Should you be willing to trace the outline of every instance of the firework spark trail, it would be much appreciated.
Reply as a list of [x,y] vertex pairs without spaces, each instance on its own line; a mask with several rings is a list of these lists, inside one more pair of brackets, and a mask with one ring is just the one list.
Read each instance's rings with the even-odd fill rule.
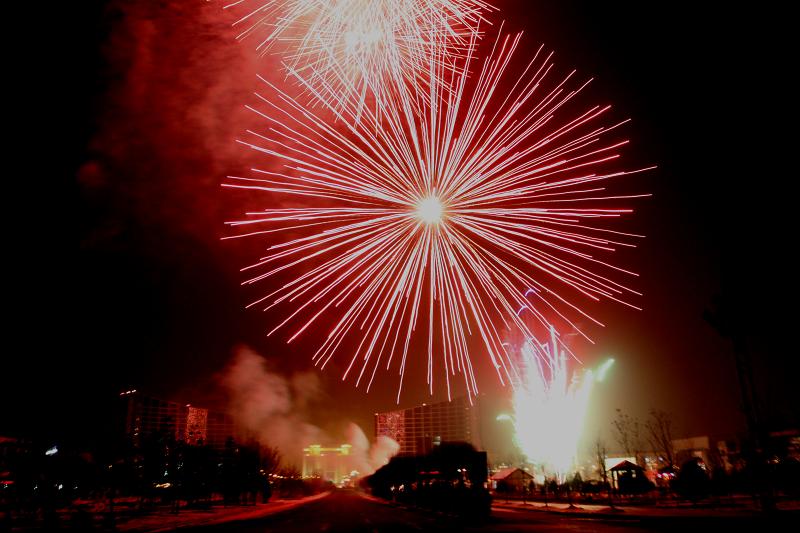
[[[230,225],[259,228],[239,236],[265,235],[271,239],[267,255],[246,269],[259,272],[245,283],[254,283],[275,276],[300,273],[252,304],[292,310],[269,334],[295,323],[290,343],[323,316],[334,317],[333,326],[315,354],[314,362],[324,368],[336,353],[353,350],[343,379],[356,372],[356,386],[366,379],[368,391],[379,367],[397,366],[400,377],[398,402],[414,339],[427,333],[427,382],[433,393],[435,364],[441,365],[449,396],[452,378],[460,374],[470,398],[477,390],[470,339],[482,344],[501,382],[518,382],[517,364],[499,339],[507,329],[535,340],[534,329],[550,331],[553,314],[580,332],[571,318],[592,318],[571,300],[576,294],[592,300],[609,299],[634,307],[625,296],[638,294],[609,276],[632,273],[609,264],[601,257],[635,237],[597,224],[632,210],[602,206],[607,202],[647,195],[620,196],[605,192],[606,181],[648,169],[618,170],[613,167],[625,142],[604,139],[622,123],[603,124],[609,107],[593,106],[578,114],[567,111],[587,84],[572,85],[573,73],[554,79],[552,58],[541,47],[508,94],[500,90],[520,36],[497,38],[489,56],[478,61],[471,45],[453,76],[446,76],[432,59],[429,68],[443,79],[426,87],[431,105],[418,107],[420,88],[399,84],[395,104],[383,110],[376,129],[354,120],[357,109],[334,110],[339,118],[334,125],[266,80],[266,96],[258,93],[259,107],[250,107],[264,125],[239,142],[283,164],[278,170],[253,169],[252,177],[229,177],[225,186],[277,194],[304,206],[248,213],[248,218]],[[528,306],[537,325],[529,326],[516,312]],[[296,237],[276,242],[282,231],[291,231]],[[470,70],[477,76],[466,83]],[[536,304],[527,297],[533,290]]]
[[536,464],[563,482],[575,464],[578,442],[582,434],[583,426],[595,377],[592,370],[569,373],[566,349],[552,327],[550,344],[530,340],[523,344],[521,351],[520,381],[514,386],[513,401],[514,414],[511,419],[514,426],[516,442],[529,461]]
[[379,111],[393,95],[384,90],[399,82],[420,85],[429,83],[428,63],[432,57],[445,68],[450,68],[452,56],[461,54],[479,30],[479,23],[486,22],[483,13],[494,9],[483,0],[314,0],[240,0],[224,6],[244,13],[234,24],[242,29],[239,39],[255,36],[258,40],[257,50],[264,54],[276,47],[282,50],[287,73],[318,99],[329,106],[340,108],[348,106],[361,110],[371,101]]

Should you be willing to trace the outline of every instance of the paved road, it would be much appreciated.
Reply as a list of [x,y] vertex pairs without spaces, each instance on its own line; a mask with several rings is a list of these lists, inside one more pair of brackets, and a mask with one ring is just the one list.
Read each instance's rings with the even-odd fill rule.
[[634,533],[646,531],[669,531],[650,525],[646,529],[642,524],[630,520],[606,521],[558,516],[551,513],[494,509],[490,521],[484,524],[464,523],[454,518],[430,512],[405,509],[366,499],[351,491],[335,491],[330,496],[284,513],[260,520],[202,528],[194,531],[214,532],[237,531],[249,533],[273,532],[298,533],[337,533],[452,532],[460,531],[475,532],[518,532],[535,531],[539,532]]

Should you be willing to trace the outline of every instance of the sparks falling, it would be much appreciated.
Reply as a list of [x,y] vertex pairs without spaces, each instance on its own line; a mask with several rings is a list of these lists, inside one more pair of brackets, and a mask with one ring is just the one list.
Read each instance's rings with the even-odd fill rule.
[[480,22],[485,21],[483,13],[493,8],[482,0],[311,0],[239,0],[226,6],[242,14],[235,26],[243,28],[239,38],[254,38],[259,52],[279,49],[288,74],[317,99],[337,108],[348,106],[361,110],[368,103],[380,110],[393,95],[384,89],[400,82],[422,85],[429,83],[428,64],[432,57],[445,69],[450,64],[451,56],[460,54],[479,31]]
[[566,352],[553,327],[549,344],[541,344],[534,340],[525,341],[521,349],[520,378],[513,391],[513,415],[510,419],[515,428],[515,441],[526,458],[549,476],[554,476],[562,483],[574,469],[578,444],[582,434],[591,392],[595,381],[602,381],[614,359],[607,360],[596,373],[591,370],[577,370],[570,373],[569,367],[578,365],[577,359]]
[[[608,106],[579,106],[577,99],[589,82],[574,84],[574,73],[555,78],[552,56],[540,48],[523,72],[507,72],[520,35],[497,38],[486,60],[475,58],[472,45],[451,74],[424,89],[404,83],[396,87],[396,103],[368,121],[354,121],[355,109],[333,109],[339,119],[333,124],[268,81],[257,106],[251,107],[263,127],[249,131],[240,143],[269,157],[271,166],[253,169],[248,177],[229,177],[226,186],[265,193],[265,202],[284,206],[247,213],[247,219],[229,223],[247,237],[267,239],[269,252],[245,270],[253,273],[246,285],[273,278],[273,289],[251,305],[286,313],[268,334],[288,329],[288,343],[317,326],[332,324],[321,338],[313,361],[324,368],[334,356],[350,360],[342,379],[354,375],[356,384],[372,385],[378,368],[399,372],[398,401],[409,360],[422,351],[427,357],[427,383],[432,394],[436,373],[449,394],[457,377],[470,396],[478,392],[472,357],[487,356],[502,383],[519,381],[518,364],[500,340],[510,330],[526,339],[535,339],[534,330],[550,332],[552,316],[580,332],[573,319],[594,320],[572,300],[613,300],[634,307],[626,298],[637,293],[609,276],[634,274],[607,263],[602,257],[636,237],[602,225],[632,211],[626,207],[608,207],[636,197],[607,193],[605,183],[640,170],[622,171],[615,165],[626,140],[609,139],[621,123],[607,123]],[[523,306],[530,309],[532,320],[522,320],[516,312]],[[425,97],[431,105],[417,105]]]

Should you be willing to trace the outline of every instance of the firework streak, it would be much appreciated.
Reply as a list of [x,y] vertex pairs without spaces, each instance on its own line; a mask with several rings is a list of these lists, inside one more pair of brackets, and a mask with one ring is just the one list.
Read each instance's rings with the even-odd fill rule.
[[461,54],[473,37],[479,33],[479,23],[486,20],[481,13],[493,9],[481,0],[247,0],[240,0],[225,6],[242,14],[235,24],[242,29],[239,38],[254,38],[259,52],[274,51],[282,56],[287,73],[318,99],[329,105],[362,110],[366,104],[380,111],[389,96],[383,89],[400,81],[420,86],[429,85],[428,65],[431,58],[436,58],[443,68],[449,68],[451,56]]
[[[588,83],[573,83],[573,73],[556,78],[551,55],[540,48],[520,74],[509,66],[521,36],[497,37],[485,59],[475,56],[475,37],[447,71],[432,57],[428,69],[438,82],[421,87],[401,82],[392,88],[392,104],[360,121],[352,108],[310,109],[266,80],[258,105],[251,107],[262,126],[238,142],[268,156],[270,164],[246,177],[229,177],[225,186],[265,192],[268,203],[284,205],[247,214],[247,219],[229,223],[248,237],[269,238],[268,254],[244,270],[254,273],[248,285],[275,276],[292,277],[252,304],[270,309],[279,305],[288,314],[270,333],[289,326],[289,343],[319,322],[332,323],[313,358],[323,368],[335,354],[351,357],[343,378],[352,374],[369,389],[380,367],[399,371],[398,400],[415,338],[427,340],[427,383],[433,393],[435,363],[440,369],[449,397],[455,376],[462,380],[470,397],[478,391],[471,353],[486,353],[502,382],[518,383],[516,364],[499,339],[510,331],[535,340],[535,332],[550,332],[549,316],[577,329],[574,319],[592,318],[571,300],[606,298],[624,303],[636,293],[608,276],[633,274],[605,262],[602,257],[637,236],[605,228],[603,223],[631,211],[625,207],[603,207],[643,195],[619,196],[605,191],[607,181],[647,169],[627,171],[616,168],[618,152],[628,141],[609,138],[621,123],[607,123],[608,106],[580,106],[577,97]],[[525,305],[531,312],[526,322],[516,312]]]

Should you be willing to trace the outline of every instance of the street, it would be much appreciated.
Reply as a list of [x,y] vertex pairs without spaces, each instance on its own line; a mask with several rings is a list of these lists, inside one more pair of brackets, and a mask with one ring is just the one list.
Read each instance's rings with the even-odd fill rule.
[[327,497],[296,509],[260,520],[227,524],[195,529],[191,531],[292,532],[300,533],[315,532],[325,533],[350,532],[374,533],[419,531],[442,532],[452,531],[543,532],[570,531],[607,533],[618,532],[633,533],[647,531],[717,531],[766,530],[786,529],[760,519],[742,520],[729,520],[717,518],[698,520],[653,519],[649,520],[625,518],[615,519],[601,519],[565,516],[553,513],[494,508],[490,520],[484,524],[466,523],[456,518],[427,511],[406,509],[367,499],[353,491],[335,491]]

